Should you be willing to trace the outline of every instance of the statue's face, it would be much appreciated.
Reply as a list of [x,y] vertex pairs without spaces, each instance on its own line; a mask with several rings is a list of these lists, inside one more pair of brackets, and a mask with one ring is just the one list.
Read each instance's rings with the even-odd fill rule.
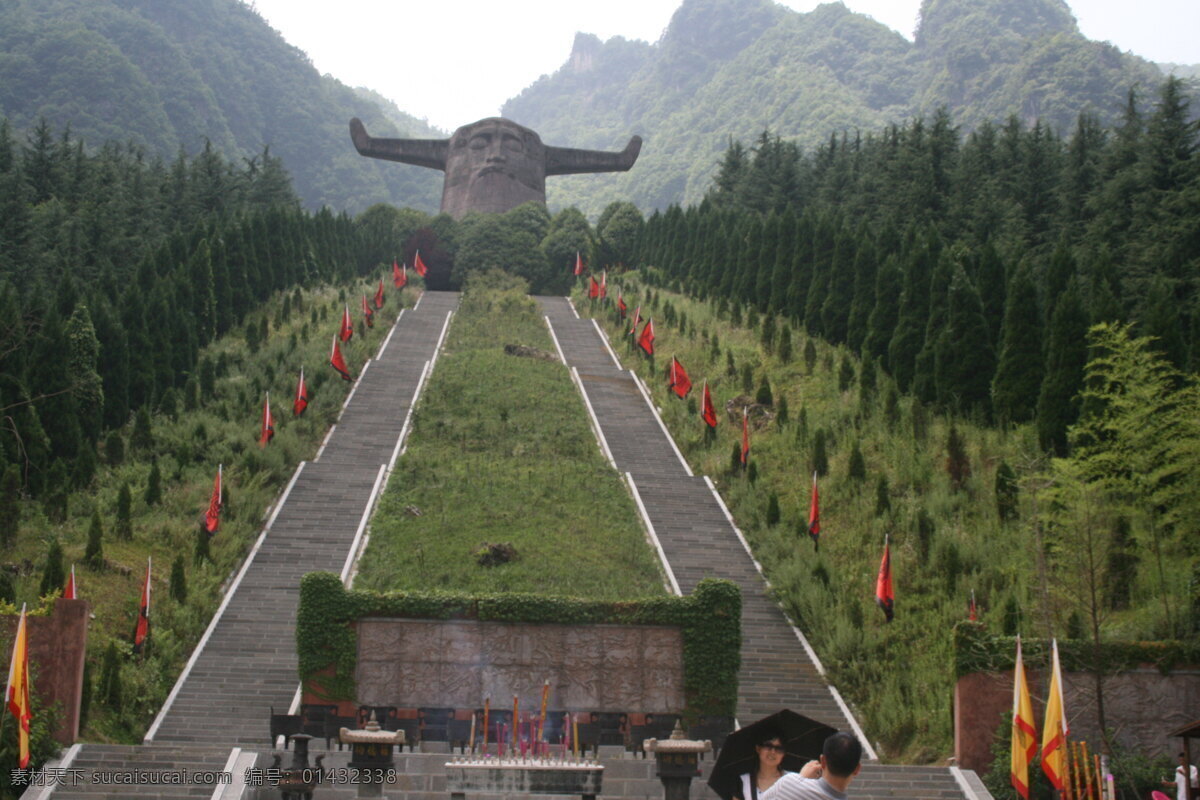
[[465,210],[502,212],[529,200],[544,202],[545,184],[545,148],[535,132],[504,119],[489,118],[458,129],[450,139],[446,162],[444,194],[461,198],[466,204]]

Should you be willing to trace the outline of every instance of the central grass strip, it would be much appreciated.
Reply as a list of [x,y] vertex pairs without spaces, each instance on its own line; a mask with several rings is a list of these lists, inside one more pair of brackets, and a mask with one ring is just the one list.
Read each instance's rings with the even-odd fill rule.
[[[599,451],[583,402],[561,362],[535,302],[525,296],[523,286],[494,273],[471,282],[452,321],[447,342],[418,407],[406,454],[399,460],[372,524],[371,541],[361,562],[355,588],[382,590],[450,590],[466,592],[527,592],[612,600],[665,593],[656,557],[647,542],[632,498]],[[516,559],[490,567],[479,564],[478,550],[486,544],[511,544]],[[506,355],[504,344],[522,344],[553,355],[553,360]]]

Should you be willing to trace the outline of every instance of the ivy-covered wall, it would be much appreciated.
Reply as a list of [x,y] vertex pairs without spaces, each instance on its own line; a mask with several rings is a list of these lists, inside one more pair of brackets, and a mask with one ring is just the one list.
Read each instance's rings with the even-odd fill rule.
[[658,597],[612,602],[523,594],[478,595],[404,592],[382,593],[347,590],[336,574],[317,572],[303,577],[297,619],[298,668],[305,692],[332,702],[355,701],[357,645],[353,622],[364,617],[399,617],[446,620],[459,619],[528,623],[654,625],[676,626],[683,632],[685,714],[734,715],[740,663],[740,591],[729,581],[705,579],[689,597]]

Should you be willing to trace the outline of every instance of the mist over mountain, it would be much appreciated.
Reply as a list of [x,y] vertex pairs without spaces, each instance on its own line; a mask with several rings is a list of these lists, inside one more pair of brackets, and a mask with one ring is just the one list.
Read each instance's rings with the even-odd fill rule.
[[593,216],[609,201],[628,198],[645,208],[700,200],[731,137],[748,142],[766,129],[809,148],[845,132],[852,138],[946,106],[955,123],[967,131],[985,120],[1002,121],[1013,114],[1029,125],[1038,120],[1065,134],[1083,111],[1090,111],[1106,124],[1116,119],[1131,87],[1148,97],[1162,81],[1162,72],[1148,61],[1084,37],[1064,0],[924,0],[915,42],[836,1],[804,13],[794,12],[768,0],[684,0],[657,44],[577,35],[570,58],[556,73],[542,78],[503,106],[503,115],[537,130],[548,143],[570,142],[570,146],[616,148],[632,133],[646,140],[638,165],[629,174],[554,178],[546,186],[552,207],[575,204]]
[[194,155],[208,142],[231,158],[253,158],[267,148],[283,161],[304,204],[356,211],[379,200],[436,211],[440,195],[439,177],[429,170],[363,159],[352,147],[346,123],[358,115],[375,135],[436,136],[441,133],[371,93],[361,93],[317,71],[304,53],[290,45],[253,10],[238,0],[0,0],[0,112],[20,135],[33,129],[42,117],[58,130],[69,126],[73,137],[95,148],[109,140],[132,141],[150,155],[173,161],[181,150]]

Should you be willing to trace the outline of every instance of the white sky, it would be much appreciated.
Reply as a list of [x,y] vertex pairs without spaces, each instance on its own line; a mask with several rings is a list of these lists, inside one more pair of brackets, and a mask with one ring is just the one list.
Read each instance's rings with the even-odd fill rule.
[[[371,88],[391,99],[403,110],[446,130],[498,113],[500,105],[544,74],[553,73],[567,60],[576,31],[596,34],[603,40],[615,35],[656,42],[682,0],[459,0],[449,3],[425,0],[246,0],[289,42],[307,53],[317,69],[351,85]],[[1200,64],[1200,1],[1185,0],[1068,0],[1084,35],[1159,62]],[[844,0],[851,10],[868,14],[911,39],[921,0]],[[798,11],[810,11],[819,4],[816,0],[783,0],[783,4]]]

